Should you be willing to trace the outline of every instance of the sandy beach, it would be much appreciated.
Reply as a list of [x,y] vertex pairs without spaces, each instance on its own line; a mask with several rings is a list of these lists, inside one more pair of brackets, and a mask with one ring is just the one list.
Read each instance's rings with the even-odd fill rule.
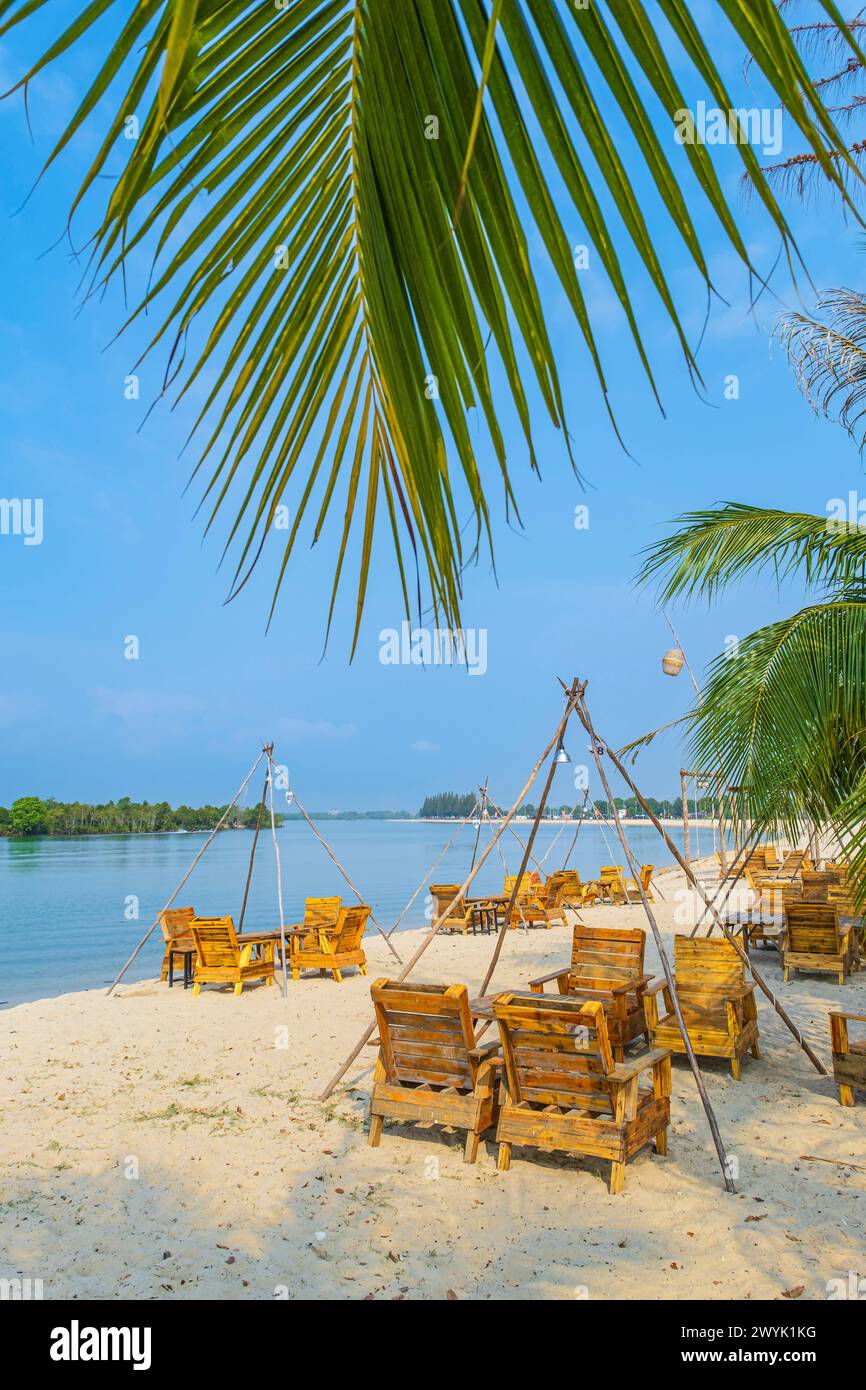
[[[760,993],[761,1059],[746,1059],[739,1084],[723,1061],[705,1061],[702,1069],[726,1144],[738,1167],[737,1196],[726,1195],[704,1116],[685,1059],[674,1060],[672,1118],[666,1159],[646,1150],[629,1166],[623,1195],[608,1195],[606,1164],[515,1149],[511,1171],[498,1174],[492,1131],[474,1166],[463,1164],[461,1135],[386,1125],[379,1149],[367,1147],[367,1108],[375,1050],[366,1048],[328,1104],[315,1098],[370,1019],[369,981],[397,970],[375,931],[367,937],[370,978],[348,973],[342,985],[313,975],[289,986],[287,1002],[277,988],[248,987],[241,998],[211,987],[199,997],[152,980],[121,988],[113,999],[99,989],[21,1005],[0,1013],[3,1065],[0,1080],[0,1277],[42,1279],[45,1298],[378,1298],[385,1299],[826,1298],[828,1281],[866,1274],[866,1103],[843,1110],[831,1077],[819,1077]],[[841,988],[827,977],[803,976],[783,987],[778,955],[768,949],[755,959],[812,1045],[830,1065],[828,1010],[835,1005],[866,1013],[866,971]],[[509,932],[493,987],[525,987],[530,977],[567,961],[571,934],[562,928]],[[493,938],[439,936],[424,956],[416,978],[480,986]],[[590,925],[646,925],[641,907],[588,909]],[[661,928],[671,936],[679,874],[659,879],[667,900],[655,903]],[[406,960],[423,933],[407,931],[394,939]],[[647,942],[647,969],[660,974],[652,940]]]

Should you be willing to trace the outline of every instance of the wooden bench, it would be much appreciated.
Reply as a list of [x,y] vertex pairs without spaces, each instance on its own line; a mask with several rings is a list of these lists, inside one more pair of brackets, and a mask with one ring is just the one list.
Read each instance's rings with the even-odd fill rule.
[[[307,911],[303,928],[292,930],[289,939],[289,963],[293,980],[299,980],[301,970],[316,968],[322,974],[330,972],[337,983],[342,982],[342,971],[356,965],[363,976],[367,974],[366,956],[361,944],[371,910],[366,904],[347,907],[340,905],[336,921],[320,921],[319,925],[311,929],[306,921],[306,917],[324,916],[325,912]],[[319,903],[329,900],[308,900],[308,902]],[[340,903],[341,899],[331,900]]]
[[379,1055],[371,1095],[369,1145],[378,1147],[384,1118],[407,1121],[425,1128],[434,1125],[450,1126],[467,1131],[463,1161],[475,1163],[480,1135],[495,1123],[499,1043],[477,1046],[466,985],[405,984],[384,978],[373,983],[371,992],[378,1028]]
[[236,936],[232,917],[227,916],[219,918],[193,918],[190,928],[197,955],[195,970],[194,994],[199,996],[203,983],[232,984],[237,997],[242,993],[243,985],[257,979],[264,979],[268,985],[273,985],[275,944],[272,940],[244,942]]
[[834,905],[804,902],[787,902],[785,908],[785,925],[780,945],[785,983],[790,980],[792,971],[804,971],[835,974],[839,984],[844,984],[850,970],[856,969],[858,954],[857,936],[850,923],[845,927],[840,924],[838,911]]
[[833,1010],[830,1015],[834,1078],[838,1086],[840,1102],[844,1107],[855,1105],[854,1088],[866,1090],[866,1039],[849,1042],[848,1022],[866,1023],[866,1015],[859,1015]]
[[[745,981],[745,964],[728,939],[696,938],[676,934],[674,941],[674,981],[688,1035],[696,1055],[729,1059],[733,1078],[738,1081],[741,1076],[741,1060],[747,1051],[759,1058],[759,1033],[754,995],[755,984]],[[647,988],[644,997],[650,1045],[665,1047],[678,1054],[685,1054],[685,1044],[673,1007],[670,989],[665,980]],[[666,1012],[660,1017],[658,996],[661,992]]]
[[579,923],[573,928],[571,965],[530,980],[530,992],[543,993],[545,984],[555,980],[560,994],[595,999],[603,1004],[607,1018],[607,1027],[615,1057],[622,1061],[625,1047],[637,1037],[646,1035],[647,1026],[642,996],[652,977],[644,974],[645,934],[644,929],[596,928]]
[[[615,1194],[623,1189],[626,1163],[644,1146],[654,1141],[657,1153],[664,1154],[670,1117],[670,1052],[665,1050],[651,1051],[621,1065],[614,1061],[603,1005],[594,1001],[519,993],[501,993],[492,1006],[500,1031],[504,1065],[504,1086],[497,1130],[499,1170],[509,1170],[513,1144],[604,1158],[611,1161],[609,1191]],[[639,1084],[642,1073],[651,1072],[652,1088],[642,1089]]]

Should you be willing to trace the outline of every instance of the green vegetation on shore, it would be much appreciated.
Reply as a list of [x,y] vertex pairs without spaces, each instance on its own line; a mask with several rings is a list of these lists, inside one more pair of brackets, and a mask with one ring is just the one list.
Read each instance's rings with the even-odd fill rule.
[[[134,803],[127,796],[115,802],[93,805],[79,802],[63,803],[51,798],[44,800],[31,795],[15,800],[10,808],[0,807],[0,835],[12,837],[147,833],[183,830],[198,831],[212,830],[226,810],[226,806],[206,806],[195,808],[183,805],[173,809],[168,803]],[[256,822],[258,807],[245,808],[235,807],[226,828],[253,828]],[[281,824],[285,817],[276,815],[277,822]]]

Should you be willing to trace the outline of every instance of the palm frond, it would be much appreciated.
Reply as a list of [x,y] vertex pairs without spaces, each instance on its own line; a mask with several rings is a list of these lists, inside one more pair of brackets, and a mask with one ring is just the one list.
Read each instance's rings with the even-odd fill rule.
[[[489,496],[480,461],[489,454],[505,509],[520,517],[506,423],[512,415],[528,467],[538,470],[530,392],[536,392],[574,467],[562,388],[530,247],[533,230],[555,275],[605,401],[605,367],[571,246],[577,224],[619,302],[646,380],[658,395],[651,358],[623,265],[635,255],[664,307],[690,373],[698,373],[646,212],[642,175],[649,173],[663,213],[708,291],[711,279],[683,188],[701,193],[749,273],[755,271],[707,147],[698,143],[680,148],[650,118],[647,89],[671,121],[686,104],[674,74],[685,54],[717,105],[732,106],[708,45],[684,0],[659,0],[680,51],[671,59],[644,4],[619,0],[572,11],[538,0],[288,0],[278,5],[242,0],[82,0],[80,13],[16,87],[84,39],[98,62],[93,82],[44,165],[50,167],[86,125],[103,136],[72,207],[99,206],[91,250],[89,293],[101,292],[147,246],[154,251],[153,273],[124,326],[154,324],[144,352],[165,352],[163,392],[175,402],[200,391],[194,427],[207,529],[228,515],[226,550],[233,554],[232,595],[243,587],[270,542],[278,507],[287,506],[293,522],[281,556],[274,602],[303,526],[319,542],[334,511],[343,513],[335,544],[335,594],[350,555],[357,552],[356,643],[379,513],[397,556],[402,601],[410,602],[406,555],[415,566],[415,601],[420,607],[422,577],[437,619],[458,624],[465,557],[493,544]],[[807,149],[845,196],[839,132],[807,81],[800,56],[770,0],[719,0],[721,9],[801,133]],[[749,145],[735,147],[792,262],[797,253],[789,227]],[[0,39],[43,8],[44,0],[0,0]],[[634,159],[628,166],[611,134],[610,112],[621,113],[632,135]],[[822,6],[856,57],[863,57],[830,0]],[[542,165],[551,160],[566,193],[559,207]],[[108,46],[95,24],[118,16],[117,38]],[[139,139],[122,140],[128,113],[140,114]]]
[[862,448],[866,440],[866,296],[854,290],[834,289],[821,294],[816,312],[821,318],[799,313],[790,314],[782,321],[778,331],[799,386],[811,408],[818,414],[837,419]]
[[728,502],[711,509],[686,513],[678,518],[679,530],[646,548],[638,580],[640,584],[659,583],[658,598],[662,607],[676,597],[701,597],[712,601],[722,589],[748,572],[759,573],[771,568],[777,581],[801,570],[808,584],[824,586],[841,585],[860,576],[866,563],[866,528],[840,523],[840,517],[788,512]]
[[866,602],[861,598],[811,606],[782,621],[762,628],[742,640],[735,652],[717,658],[710,669],[689,744],[694,766],[721,767],[726,783],[738,787],[749,819],[756,826],[793,835],[806,818],[818,824],[829,823],[860,781],[866,759]]

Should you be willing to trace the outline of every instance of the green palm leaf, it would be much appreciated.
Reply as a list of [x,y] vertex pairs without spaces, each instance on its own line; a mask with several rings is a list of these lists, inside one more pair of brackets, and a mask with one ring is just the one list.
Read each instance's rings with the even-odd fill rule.
[[640,579],[658,582],[663,602],[682,595],[714,599],[725,584],[771,567],[778,579],[799,571],[811,587],[822,590],[826,599],[748,635],[710,665],[701,700],[686,716],[691,766],[721,770],[726,785],[738,790],[727,797],[728,813],[745,813],[754,831],[799,836],[805,822],[833,828],[850,851],[858,896],[866,903],[866,829],[862,820],[866,758],[866,530],[855,524],[836,524],[825,518],[725,503],[717,509],[682,516],[678,530],[646,551]]
[[[649,7],[632,0],[600,0],[585,10],[543,0],[150,0],[91,0],[19,85],[117,13],[119,31],[46,168],[99,110],[114,109],[72,210],[129,154],[103,208],[91,247],[90,292],[101,291],[140,247],[155,252],[151,279],[127,322],[156,323],[145,348],[166,352],[164,390],[179,399],[209,379],[194,425],[207,528],[228,516],[226,548],[233,550],[232,594],[244,585],[271,538],[278,508],[295,499],[274,600],[305,522],[318,542],[334,509],[342,509],[331,608],[353,544],[357,547],[356,644],[380,510],[397,557],[402,602],[411,601],[405,556],[415,564],[414,602],[426,587],[437,619],[459,624],[462,570],[483,544],[492,549],[491,486],[479,460],[491,456],[504,509],[520,516],[506,422],[513,414],[528,465],[539,470],[530,394],[536,391],[575,468],[558,367],[530,251],[530,235],[540,238],[606,400],[603,359],[572,251],[576,225],[619,298],[644,375],[657,393],[650,353],[623,266],[629,253],[637,255],[677,335],[688,371],[698,373],[637,184],[646,170],[658,194],[658,212],[675,229],[708,293],[713,287],[687,202],[688,171],[750,275],[754,268],[705,146],[675,147],[670,130],[657,130],[642,93],[649,88],[671,121],[685,104],[674,69],[686,54],[717,104],[731,105],[706,43],[684,0],[663,0],[660,7],[681,49],[672,61],[657,35]],[[769,0],[723,0],[721,7],[815,156],[840,188],[842,140],[808,83],[794,44]],[[747,145],[738,153],[793,261],[796,251],[788,226]],[[0,0],[0,38],[43,8],[43,0]],[[620,112],[634,140],[627,161],[609,130]],[[118,143],[130,112],[140,116],[140,138]],[[824,3],[845,44],[855,45],[832,4]],[[543,166],[555,168],[566,198],[555,198]]]

